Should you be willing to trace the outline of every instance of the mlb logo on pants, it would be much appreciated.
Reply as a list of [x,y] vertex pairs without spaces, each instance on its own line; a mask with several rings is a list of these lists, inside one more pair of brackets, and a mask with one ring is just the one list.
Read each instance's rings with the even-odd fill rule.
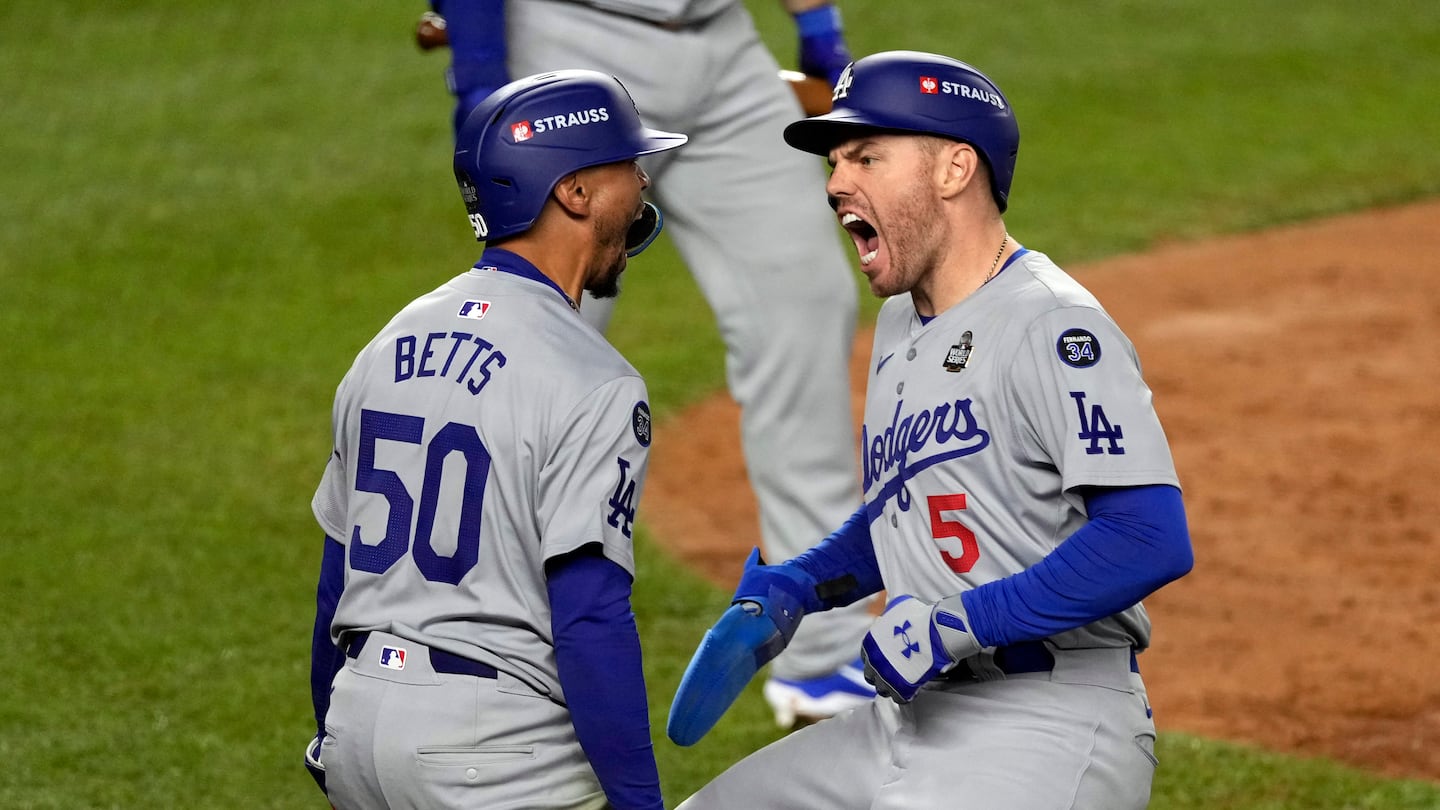
[[386,646],[380,651],[379,664],[383,667],[398,670],[404,670],[406,651],[402,648]]

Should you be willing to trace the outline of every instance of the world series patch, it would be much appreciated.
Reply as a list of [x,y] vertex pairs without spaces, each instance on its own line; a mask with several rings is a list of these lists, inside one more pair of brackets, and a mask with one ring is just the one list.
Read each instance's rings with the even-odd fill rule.
[[636,403],[632,412],[632,428],[638,442],[645,448],[651,445],[651,416],[648,406],[643,400]]
[[1097,338],[1086,329],[1074,328],[1065,331],[1057,341],[1056,348],[1060,360],[1068,365],[1078,368],[1085,368],[1095,365],[1101,357],[1101,348]]
[[949,372],[958,372],[964,369],[970,358],[973,350],[973,333],[967,329],[961,336],[960,341],[950,347],[943,363],[945,370]]

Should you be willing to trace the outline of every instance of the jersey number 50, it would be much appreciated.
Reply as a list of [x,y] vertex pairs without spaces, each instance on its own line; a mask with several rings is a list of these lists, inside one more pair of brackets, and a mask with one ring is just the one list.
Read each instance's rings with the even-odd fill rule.
[[[384,573],[411,549],[410,524],[415,516],[414,562],[426,580],[456,585],[478,562],[484,488],[492,459],[473,426],[450,422],[438,431],[428,444],[418,516],[412,495],[396,472],[375,467],[375,448],[380,439],[420,445],[424,435],[424,418],[362,409],[356,490],[382,495],[390,505],[385,535],[378,544],[368,545],[361,541],[361,526],[354,525],[349,545],[350,564],[353,569],[378,574]],[[466,463],[455,550],[452,556],[440,556],[430,543],[446,459],[458,451]]]
[[[977,538],[973,531],[958,521],[944,519],[941,513],[945,511],[960,511],[966,509],[966,495],[962,493],[929,496],[927,500],[932,528],[932,535],[939,545],[942,558],[948,567],[957,573],[962,574],[969,572],[979,560],[980,555]],[[953,550],[955,544],[945,539],[954,538],[959,541],[960,551],[958,556]]]

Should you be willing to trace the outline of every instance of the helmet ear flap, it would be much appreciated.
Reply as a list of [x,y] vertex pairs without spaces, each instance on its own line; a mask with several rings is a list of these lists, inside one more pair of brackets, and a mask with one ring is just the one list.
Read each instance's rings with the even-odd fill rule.
[[456,168],[454,173],[456,181],[461,193],[462,199],[468,212],[475,213],[479,211],[479,194],[478,189],[472,179],[466,171]]
[[490,235],[490,231],[498,229],[499,223],[487,221],[485,212],[490,211],[492,216],[498,214],[503,219],[509,209],[517,203],[518,189],[516,182],[510,177],[495,175],[482,179],[483,187],[465,170],[457,166],[454,173],[469,219],[476,233],[476,241],[485,241]]
[[489,234],[489,226],[484,217],[481,208],[478,190],[468,173],[457,166],[453,172],[466,209],[468,218],[474,230],[476,240],[482,242],[486,240]]

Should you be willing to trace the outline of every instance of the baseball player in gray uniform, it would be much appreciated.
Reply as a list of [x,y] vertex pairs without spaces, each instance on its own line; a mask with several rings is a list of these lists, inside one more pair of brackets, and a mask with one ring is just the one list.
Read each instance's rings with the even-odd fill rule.
[[[820,163],[785,147],[780,132],[802,113],[741,0],[437,0],[431,4],[446,20],[457,119],[505,77],[576,66],[616,75],[632,93],[647,122],[690,135],[687,149],[646,158],[642,164],[656,181],[654,197],[666,214],[668,232],[715,314],[725,343],[728,387],[741,409],[741,438],[747,470],[759,507],[761,544],[772,563],[795,556],[853,512],[860,502],[848,365],[857,310],[856,286],[833,220],[820,194],[825,177]],[[814,617],[775,661],[764,691],[781,726],[830,714],[873,698],[858,662],[858,645],[872,619],[863,603]],[[833,83],[849,60],[838,9],[823,0],[783,0],[797,23],[800,69]],[[587,301],[581,312],[602,331],[610,318],[612,301]]]
[[670,736],[693,743],[732,696],[738,662],[772,654],[805,616],[885,589],[892,600],[862,643],[867,675],[884,698],[792,734],[732,766],[681,806],[689,810],[742,807],[907,808],[921,807],[1126,810],[1147,805],[1153,772],[1155,730],[1136,656],[1150,644],[1150,624],[1140,599],[1191,569],[1192,553],[1175,469],[1133,346],[1094,297],[1044,255],[1017,244],[1004,222],[1020,136],[1008,99],[991,80],[967,64],[942,56],[899,50],[857,60],[836,83],[833,112],[791,124],[784,138],[799,150],[827,156],[834,169],[827,188],[832,208],[852,237],[873,293],[883,297],[871,356],[862,439],[865,506],[817,546],[783,565],[748,564],[731,607],[697,653],[672,706]]
[[564,70],[508,83],[476,107],[461,127],[453,163],[476,238],[489,241],[477,265],[403,308],[360,353],[336,392],[333,452],[312,505],[326,536],[317,603],[311,683],[319,734],[306,751],[307,764],[337,808],[662,808],[652,748],[639,642],[630,606],[636,509],[645,477],[651,430],[645,382],[578,312],[581,289],[611,295],[628,259],[649,244],[661,224],[656,209],[641,198],[650,181],[635,159],[681,146],[686,137],[645,127],[624,87],[608,74]]

